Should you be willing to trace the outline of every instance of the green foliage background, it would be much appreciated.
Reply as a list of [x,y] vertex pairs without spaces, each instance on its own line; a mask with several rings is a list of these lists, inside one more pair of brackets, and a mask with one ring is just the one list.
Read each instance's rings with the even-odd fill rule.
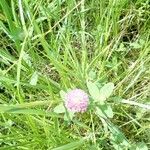
[[0,0],[0,97],[0,149],[25,149],[30,150],[34,149],[38,150],[51,149],[58,150],[79,149],[83,150],[100,149],[108,150],[116,149],[113,144],[114,137],[110,138],[110,133],[106,134],[102,122],[91,111],[83,114],[77,114],[73,123],[67,124],[63,119],[62,115],[58,115],[53,112],[53,108],[62,101],[59,94],[60,90],[66,91],[69,88],[80,88],[88,92],[86,83],[89,79],[100,87],[109,82],[115,83],[115,89],[113,95],[107,100],[114,110],[114,116],[110,121],[116,125],[132,145],[138,142],[145,142],[150,148],[150,115],[149,110],[126,104],[121,104],[117,102],[121,99],[126,99],[135,101],[146,104],[150,103],[150,27],[150,2],[146,0],[83,0],[79,1],[73,0]]

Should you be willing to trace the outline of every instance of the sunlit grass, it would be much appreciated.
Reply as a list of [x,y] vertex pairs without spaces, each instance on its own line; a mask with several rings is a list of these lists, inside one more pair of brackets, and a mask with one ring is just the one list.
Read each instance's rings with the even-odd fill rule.
[[[100,88],[105,84],[109,82],[114,83],[115,87],[114,91],[108,101],[114,111],[114,116],[108,124],[113,127],[117,126],[124,135],[130,144],[132,145],[138,142],[145,142],[149,148],[150,144],[150,115],[149,110],[143,106],[149,106],[150,100],[150,54],[150,17],[149,13],[150,5],[148,0],[137,0],[133,1],[123,0],[93,0],[89,1],[83,0],[79,1],[71,0],[62,1],[54,0],[32,0],[28,1],[0,0],[0,103],[0,149],[50,149],[58,150],[79,149],[83,150],[92,149],[99,149],[110,150],[114,149],[112,136],[110,139],[110,131],[106,132],[106,128],[104,125],[104,120],[100,120],[93,112],[89,112],[75,116],[73,122],[69,123],[63,120],[63,116],[53,112],[54,107],[62,101],[59,91],[75,88],[80,88],[88,92],[87,81],[90,80]],[[136,101],[139,105],[130,104],[128,101]],[[127,100],[126,103],[122,103],[121,99]]]

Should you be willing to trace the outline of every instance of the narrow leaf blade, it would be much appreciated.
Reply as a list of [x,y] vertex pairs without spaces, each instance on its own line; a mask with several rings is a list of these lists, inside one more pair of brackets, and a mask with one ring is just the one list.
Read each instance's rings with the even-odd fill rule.
[[30,80],[30,84],[34,86],[37,84],[38,78],[38,73],[35,71],[32,76]]
[[73,150],[77,148],[79,148],[79,146],[81,146],[84,142],[84,140],[80,140],[78,141],[72,142],[62,146],[52,149],[53,150]]

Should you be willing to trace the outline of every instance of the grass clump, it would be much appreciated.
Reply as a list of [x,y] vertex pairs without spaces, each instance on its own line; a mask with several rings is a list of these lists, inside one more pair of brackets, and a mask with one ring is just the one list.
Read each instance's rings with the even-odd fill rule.
[[[132,1],[124,0],[93,0],[89,1],[83,0],[79,1],[71,0],[64,1],[52,0],[32,0],[28,1],[0,0],[0,90],[0,149],[19,149],[60,150],[79,149],[83,150],[92,149],[98,150],[102,149],[106,150],[113,149],[119,150],[136,149],[146,150],[150,145],[150,127],[149,123],[150,111],[149,107],[150,101],[150,77],[150,31],[149,27],[150,23],[150,15],[149,11],[150,5],[148,0],[136,0]],[[65,93],[74,88],[79,88],[85,91],[89,95],[90,103],[87,112],[73,115],[61,106],[60,105],[63,101]]]

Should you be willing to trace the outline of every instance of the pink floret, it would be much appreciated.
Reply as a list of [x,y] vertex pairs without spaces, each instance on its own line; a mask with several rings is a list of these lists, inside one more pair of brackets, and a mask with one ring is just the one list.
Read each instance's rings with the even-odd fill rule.
[[68,110],[72,112],[85,112],[87,110],[89,99],[87,93],[86,94],[83,90],[79,89],[75,89],[70,91],[66,94],[66,98],[65,105]]

